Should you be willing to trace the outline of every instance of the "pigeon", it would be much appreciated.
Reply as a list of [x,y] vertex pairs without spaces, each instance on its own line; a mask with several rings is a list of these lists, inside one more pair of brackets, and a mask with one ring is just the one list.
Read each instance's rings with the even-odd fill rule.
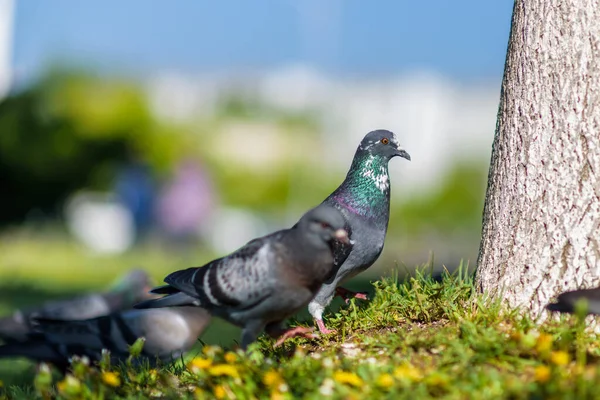
[[559,295],[555,303],[551,303],[546,306],[546,310],[552,311],[572,313],[575,312],[575,304],[580,300],[587,300],[587,313],[590,314],[600,315],[600,288],[596,288],[592,289],[584,289],[565,292]]
[[178,359],[194,345],[211,320],[211,316],[206,310],[196,307],[174,307],[167,309],[157,309],[141,310],[131,309],[91,319],[74,321],[40,318],[35,320],[34,329],[28,333],[25,341],[6,344],[0,347],[0,358],[17,357],[25,357],[38,362],[46,362],[52,364],[63,371],[67,370],[72,356],[86,356],[92,361],[101,361],[104,348],[110,352],[111,363],[116,364],[126,361],[130,354],[129,347],[135,343],[138,338],[146,338],[140,356],[132,360],[135,366],[147,361],[151,365],[156,365],[158,360],[165,363]]
[[122,278],[107,293],[92,293],[65,300],[52,301],[42,304],[39,308],[21,310],[17,310],[13,314],[0,319],[0,338],[5,342],[23,341],[27,339],[27,333],[31,331],[31,318],[45,318],[65,320],[82,320],[106,315],[114,311],[130,308],[137,302],[154,297],[147,292],[151,289],[150,278],[146,272],[135,268]]
[[311,333],[312,329],[301,327],[286,329],[284,323],[286,319],[307,305],[325,280],[331,276],[333,265],[332,245],[336,240],[349,245],[348,235],[344,228],[344,218],[336,209],[323,204],[307,212],[300,220],[295,228],[285,229],[253,240],[231,254],[200,267],[173,272],[164,279],[167,285],[154,289],[153,293],[167,295],[160,299],[149,300],[134,307],[145,308],[193,305],[205,308],[212,314],[242,328],[241,347],[245,351],[248,345],[257,339],[258,335],[264,330],[273,338],[278,338],[275,347],[279,346],[288,338],[297,336],[314,337]]
[[389,220],[390,198],[390,181],[388,171],[388,163],[391,158],[398,156],[410,161],[411,157],[399,144],[395,134],[387,130],[375,130],[366,134],[357,149],[346,178],[338,188],[321,203],[330,205],[341,211],[345,219],[344,229],[349,233],[352,245],[336,242],[334,256],[337,272],[324,283],[308,307],[310,313],[314,318],[321,333],[326,334],[335,332],[326,328],[322,318],[323,311],[331,302],[335,295],[341,296],[347,303],[351,297],[368,300],[366,293],[353,293],[339,285],[367,269],[377,260],[383,249]]

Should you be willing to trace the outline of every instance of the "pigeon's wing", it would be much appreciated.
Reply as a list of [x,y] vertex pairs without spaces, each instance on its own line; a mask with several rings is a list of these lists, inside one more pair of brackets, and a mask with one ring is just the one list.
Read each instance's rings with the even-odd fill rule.
[[11,315],[4,317],[0,319],[0,337],[4,342],[19,341],[25,340],[31,328],[28,316],[20,311],[17,311]]
[[136,324],[132,324],[131,321],[125,318],[122,313],[115,313],[109,315],[92,319],[80,321],[71,321],[43,318],[39,318],[35,319],[35,332],[43,335],[48,342],[58,345],[65,346],[66,350],[78,354],[74,349],[83,348],[88,349],[93,352],[99,352],[104,348],[115,354],[127,354],[128,350],[128,346],[135,342],[141,335],[137,328]]
[[587,300],[588,314],[593,314],[600,315],[600,288],[596,288],[594,289],[584,289],[566,292],[559,295],[557,299],[556,303],[552,303],[547,306],[547,309],[551,311],[567,312],[572,313],[575,309],[575,304],[580,300]]
[[214,261],[200,268],[192,268],[172,273],[164,280],[171,286],[189,295],[199,298],[202,305],[208,307],[216,307],[225,306],[243,309],[251,307],[270,295],[272,290],[274,277],[273,270],[274,265],[273,243],[279,241],[286,231],[280,231],[253,240],[230,255]]
[[80,320],[92,318],[107,314],[111,312],[109,305],[104,297],[98,294],[90,294],[66,300],[53,301],[45,303],[38,309],[32,312],[30,316],[34,318],[43,318],[65,320]]

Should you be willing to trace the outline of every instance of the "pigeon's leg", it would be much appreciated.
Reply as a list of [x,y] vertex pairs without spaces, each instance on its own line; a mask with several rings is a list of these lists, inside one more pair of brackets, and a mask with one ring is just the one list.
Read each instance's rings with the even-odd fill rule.
[[265,325],[263,321],[257,320],[251,320],[246,324],[242,330],[241,341],[241,349],[246,352],[248,345],[255,341],[258,337],[261,331],[264,329]]
[[327,329],[323,321],[322,316],[324,310],[324,306],[315,301],[309,303],[308,309],[309,307],[309,312],[313,317],[319,330],[321,334],[328,334],[335,333],[335,330]]
[[300,327],[291,328],[287,329],[283,327],[281,323],[268,324],[265,330],[272,337],[278,339],[274,345],[274,347],[278,347],[282,345],[287,339],[295,337],[301,337],[313,339],[317,337],[313,332],[314,328]]
[[348,304],[351,298],[354,298],[364,300],[369,300],[367,292],[354,292],[349,290],[342,287],[336,287],[335,291],[335,295],[343,298],[346,304]]

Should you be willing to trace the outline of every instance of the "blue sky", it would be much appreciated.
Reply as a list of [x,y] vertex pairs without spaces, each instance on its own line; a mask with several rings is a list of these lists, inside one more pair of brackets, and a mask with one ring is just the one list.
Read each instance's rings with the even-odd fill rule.
[[224,70],[266,69],[299,62],[305,62],[332,73],[367,75],[394,74],[416,69],[426,68],[460,80],[501,79],[510,25],[512,2],[504,0],[489,1],[473,0],[452,1],[446,0],[414,1],[388,0],[175,0],[168,1],[122,0],[83,1],[79,0],[18,0],[16,6],[13,64],[21,80],[33,76],[53,61],[59,60],[87,65],[110,72],[145,73],[165,69],[193,72]]

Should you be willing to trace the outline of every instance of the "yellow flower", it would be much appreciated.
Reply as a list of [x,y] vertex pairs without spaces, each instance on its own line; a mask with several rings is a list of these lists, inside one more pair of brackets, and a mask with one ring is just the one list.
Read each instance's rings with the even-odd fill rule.
[[552,336],[548,334],[542,333],[540,333],[536,341],[535,347],[538,352],[546,352],[552,349]]
[[271,370],[267,372],[266,372],[264,376],[263,377],[263,382],[267,387],[272,388],[276,388],[281,385],[284,381],[283,377],[276,371],[275,370]]
[[224,356],[225,361],[228,363],[233,364],[237,359],[237,357],[235,353],[231,352],[227,352]]
[[226,397],[227,393],[223,385],[218,385],[214,387],[214,394],[217,399],[222,399]]
[[112,372],[107,371],[102,373],[102,379],[105,384],[114,387],[118,387],[121,383],[119,378],[118,373]]
[[216,376],[229,376],[235,378],[239,378],[239,374],[235,366],[233,366],[225,364],[220,364],[209,368],[208,371],[211,375]]
[[271,393],[271,395],[270,400],[283,400],[286,398],[284,394],[283,394],[279,392],[275,391]]
[[81,384],[79,380],[72,375],[67,374],[63,380],[57,383],[57,388],[61,393],[72,394],[80,393],[79,392],[81,388]]
[[209,346],[204,346],[202,351],[204,355],[210,358],[214,358],[222,349],[218,346],[214,346],[208,345]]
[[421,372],[415,367],[409,364],[404,364],[399,366],[395,369],[393,373],[396,378],[401,379],[407,379],[411,381],[420,381],[423,377]]
[[196,374],[200,372],[201,370],[205,370],[206,369],[212,365],[212,360],[199,357],[197,357],[193,359],[187,364],[187,369]]
[[355,373],[342,371],[336,371],[333,375],[333,379],[339,383],[353,385],[351,386],[359,387],[363,385],[362,379],[357,375]]
[[551,376],[551,372],[549,367],[543,365],[535,368],[534,373],[534,377],[536,381],[543,383],[548,382]]
[[391,374],[386,373],[381,375],[380,375],[377,380],[377,385],[383,388],[387,389],[393,386],[394,384],[394,380]]
[[554,364],[559,366],[563,366],[567,365],[570,361],[570,357],[568,353],[564,351],[553,351],[550,356],[550,361]]

